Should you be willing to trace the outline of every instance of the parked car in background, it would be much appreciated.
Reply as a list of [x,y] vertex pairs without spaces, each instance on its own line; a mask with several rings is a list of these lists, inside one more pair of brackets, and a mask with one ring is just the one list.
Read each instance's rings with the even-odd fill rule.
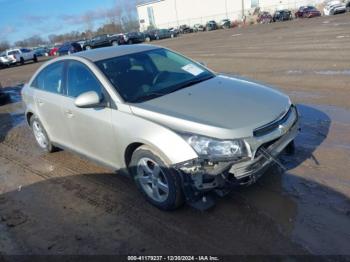
[[59,56],[68,55],[79,52],[83,50],[81,46],[78,42],[66,42],[58,49],[57,53]]
[[49,54],[49,49],[46,47],[39,47],[35,49],[34,50],[35,53],[38,57],[43,56],[48,56]]
[[275,12],[273,16],[273,22],[281,21],[285,21],[292,20],[292,12],[289,10],[279,10]]
[[213,20],[209,21],[206,23],[206,31],[208,31],[217,30],[218,28],[218,27],[217,23]]
[[16,59],[16,63],[19,63],[23,65],[25,62],[29,61],[38,62],[38,57],[35,52],[35,51],[32,50],[27,48],[18,48],[16,49],[5,50],[6,56],[12,56]]
[[169,30],[170,31],[175,35],[173,36],[178,36],[180,33],[179,29],[174,27],[170,27]]
[[258,15],[257,22],[261,24],[267,24],[273,22],[273,18],[271,14],[269,12],[263,11],[265,12],[260,12]]
[[295,17],[298,18],[309,18],[321,16],[321,13],[316,7],[312,6],[303,6],[298,9],[299,10],[295,13]]
[[83,50],[84,45],[86,41],[87,40],[78,40],[80,41],[76,41],[81,47]]
[[6,67],[8,67],[12,65],[15,65],[16,63],[17,62],[15,57],[13,56],[15,55],[7,55],[7,53],[6,52],[2,52],[0,55],[0,66],[1,68]]
[[181,25],[179,28],[179,32],[182,34],[192,33],[193,31],[193,29],[187,25],[183,24],[185,25]]
[[144,31],[143,33],[145,37],[145,41],[148,42],[153,41],[157,39],[156,36],[156,32],[157,30],[155,29],[153,30]]
[[49,51],[49,56],[56,56],[57,54],[57,52],[61,45],[56,45],[52,47]]
[[144,32],[143,33],[145,36],[145,41],[148,42],[150,41],[163,39],[168,38],[173,38],[176,36],[174,32],[173,32],[168,29],[155,29],[157,30],[153,30]]
[[99,35],[92,38],[84,42],[83,49],[86,50],[103,47],[111,46],[115,46],[120,45],[125,43],[124,38],[122,34],[116,34],[112,35],[106,34],[102,34],[104,35]]
[[349,12],[350,12],[350,0],[348,0],[346,3],[346,11]]
[[221,19],[219,26],[220,24],[220,28],[226,29],[231,28],[231,21],[228,19],[223,19],[222,21]]
[[146,37],[144,33],[140,32],[130,32],[125,34],[124,34],[123,38],[125,43],[128,44],[132,44],[141,43],[145,42],[146,39],[144,38]]
[[70,56],[51,60],[38,70],[22,90],[22,95],[25,106],[25,118],[32,129],[37,144],[45,152],[55,152],[55,146],[72,150],[131,176],[134,180],[138,189],[149,202],[160,209],[169,210],[180,207],[186,199],[189,203],[200,203],[211,196],[207,193],[228,194],[227,189],[240,185],[251,185],[265,173],[271,165],[280,162],[276,159],[286,148],[291,150],[295,146],[293,142],[299,132],[299,120],[297,110],[288,96],[267,86],[225,74],[215,73],[196,62],[165,48],[148,45],[112,47],[77,53]]
[[5,54],[1,53],[0,56],[0,68],[8,67],[10,64],[8,59]]
[[167,29],[159,29],[155,31],[155,36],[157,40],[162,39],[169,38],[173,38],[175,37],[174,33]]
[[193,31],[196,32],[201,32],[205,31],[205,27],[201,24],[195,24],[193,27]]
[[324,8],[324,13],[326,16],[339,14],[341,13],[345,13],[347,9],[346,8],[346,4],[340,1],[330,1],[332,2],[328,2],[328,3]]

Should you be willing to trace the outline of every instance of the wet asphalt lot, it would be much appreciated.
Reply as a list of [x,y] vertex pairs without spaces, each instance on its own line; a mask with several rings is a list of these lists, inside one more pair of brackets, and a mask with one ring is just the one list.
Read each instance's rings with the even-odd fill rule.
[[296,142],[297,149],[294,157],[282,156],[281,160],[288,170],[284,173],[277,168],[272,168],[255,185],[238,189],[227,197],[218,201],[215,209],[202,213],[186,206],[174,212],[162,212],[146,203],[133,184],[131,180],[68,152],[62,151],[50,155],[42,153],[35,144],[33,136],[23,120],[23,108],[18,95],[20,87],[15,87],[28,80],[41,63],[0,70],[0,81],[5,90],[11,94],[12,102],[0,107],[0,254],[207,254],[211,255],[230,254],[300,255],[305,254],[338,255],[350,255],[350,56],[350,14],[281,23],[186,35],[180,38],[160,41],[155,44],[169,47],[199,61],[203,61],[211,68],[219,72],[242,75],[277,87],[291,96],[302,115],[301,121],[302,131]]

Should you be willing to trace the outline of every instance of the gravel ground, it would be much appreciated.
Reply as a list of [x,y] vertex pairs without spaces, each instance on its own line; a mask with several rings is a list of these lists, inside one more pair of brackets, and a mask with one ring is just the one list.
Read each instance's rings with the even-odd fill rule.
[[117,174],[68,152],[62,151],[52,154],[44,154],[39,150],[29,129],[24,123],[23,108],[19,94],[20,88],[43,62],[0,70],[0,80],[4,91],[11,95],[12,102],[0,107],[0,254],[208,254],[212,255],[233,254],[296,255],[307,254],[330,255],[350,255],[350,110],[350,14],[216,31],[185,35],[176,39],[158,41],[156,44],[169,47],[199,61],[203,61],[211,68],[219,72],[242,75],[277,87],[291,96],[300,110],[302,130],[296,142],[297,149],[294,157],[280,157],[288,170],[284,173],[276,167],[272,168],[253,186],[240,188],[218,201],[215,208],[206,212],[200,212],[186,206],[174,212],[162,212],[146,203],[130,179]]

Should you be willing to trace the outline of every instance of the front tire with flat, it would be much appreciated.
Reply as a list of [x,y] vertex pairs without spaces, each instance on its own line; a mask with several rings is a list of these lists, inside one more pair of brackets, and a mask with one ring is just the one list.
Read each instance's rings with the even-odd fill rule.
[[163,159],[150,148],[146,146],[140,146],[133,154],[129,167],[132,175],[139,190],[151,204],[163,210],[173,210],[179,207],[184,203],[184,199],[181,182],[181,179],[177,172],[168,166]]
[[42,124],[38,118],[34,116],[32,116],[30,120],[30,125],[33,131],[34,136],[39,147],[46,152],[51,153],[56,151],[57,149],[51,142],[47,134],[47,133]]

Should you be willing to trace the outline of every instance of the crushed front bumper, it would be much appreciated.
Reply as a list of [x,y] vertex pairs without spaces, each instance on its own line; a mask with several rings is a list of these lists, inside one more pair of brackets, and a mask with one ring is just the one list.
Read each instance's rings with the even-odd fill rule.
[[287,115],[284,120],[283,125],[278,125],[277,129],[270,132],[259,137],[253,137],[247,140],[252,149],[251,153],[252,157],[238,162],[213,162],[200,159],[188,162],[176,167],[182,177],[183,181],[185,194],[187,195],[186,191],[191,191],[192,195],[199,195],[206,192],[214,190],[218,191],[224,189],[231,188],[238,185],[248,185],[253,183],[266,172],[269,167],[275,163],[281,164],[277,158],[284,150],[288,146],[292,144],[300,129],[299,126],[298,114],[296,108],[292,107],[292,112]]

